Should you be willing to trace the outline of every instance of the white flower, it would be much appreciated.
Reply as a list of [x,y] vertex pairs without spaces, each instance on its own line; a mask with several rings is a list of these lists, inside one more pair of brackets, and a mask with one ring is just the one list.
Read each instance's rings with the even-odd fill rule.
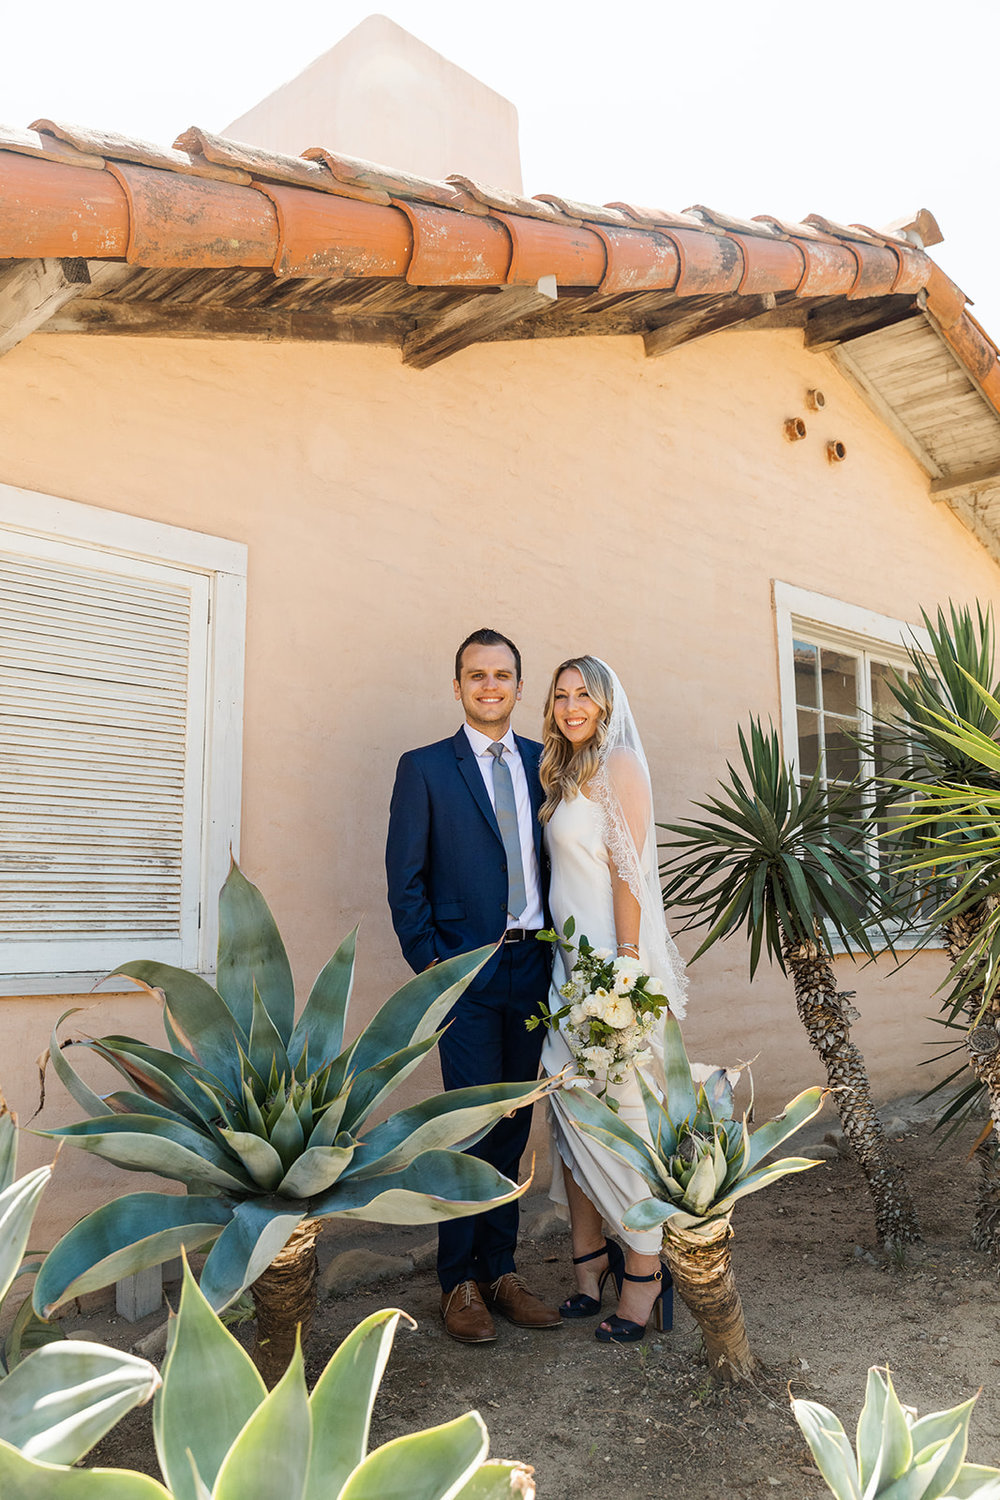
[[607,1048],[595,1045],[583,1048],[580,1054],[580,1059],[595,1070],[606,1070],[611,1064],[613,1060],[613,1053]]
[[628,972],[621,972],[616,975],[614,986],[615,993],[618,995],[624,995],[629,993],[633,988],[635,984],[637,975]]
[[580,1028],[588,1018],[588,1013],[584,1005],[580,1003],[576,1003],[572,1007],[567,1018],[570,1025],[575,1028]]
[[605,988],[600,987],[582,1001],[584,1014],[589,1017],[595,1017],[599,1019],[605,1019],[606,1004],[610,998],[609,993]]
[[603,1019],[610,1025],[618,1030],[634,1025],[636,1018],[634,1009],[630,1001],[623,995],[616,995],[611,998],[604,1011]]
[[616,974],[630,974],[634,980],[642,972],[641,965],[637,958],[626,955],[615,957],[613,965]]
[[605,962],[612,958],[611,950],[606,948],[594,948],[590,956],[594,959],[600,962]]
[[644,988],[649,995],[661,996],[666,994],[665,986],[661,980],[654,976],[650,976],[646,981]]

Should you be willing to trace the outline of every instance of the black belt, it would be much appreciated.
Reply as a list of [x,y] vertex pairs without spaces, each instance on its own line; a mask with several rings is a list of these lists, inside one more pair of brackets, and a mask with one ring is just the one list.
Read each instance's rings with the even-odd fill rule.
[[528,930],[515,928],[506,930],[503,940],[504,944],[516,944],[535,939],[539,930]]

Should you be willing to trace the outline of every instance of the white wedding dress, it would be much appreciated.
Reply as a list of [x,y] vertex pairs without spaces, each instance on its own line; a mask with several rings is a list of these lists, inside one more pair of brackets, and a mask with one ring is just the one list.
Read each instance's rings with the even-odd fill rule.
[[[605,815],[602,807],[581,793],[558,804],[544,830],[551,863],[550,908],[554,929],[561,934],[568,916],[575,919],[574,943],[585,935],[592,946],[616,950],[610,859],[605,838]],[[659,1229],[639,1233],[623,1229],[622,1216],[631,1205],[650,1196],[650,1188],[636,1171],[574,1127],[563,1110],[558,1092],[550,1096],[550,1115],[555,1147],[550,1195],[557,1204],[567,1204],[560,1163],[565,1163],[580,1188],[601,1213],[617,1235],[639,1254],[657,1254],[663,1237]],[[649,1132],[639,1087],[633,1071],[621,1085],[610,1085],[607,1094],[617,1102],[619,1117],[648,1140]],[[552,1076],[568,1066],[575,1072],[575,1063],[565,1038],[560,1030],[549,1030],[541,1054],[542,1067]],[[567,1003],[557,991],[568,978],[574,955],[556,948],[549,1006],[553,1012]],[[655,1060],[644,1068],[644,1076],[654,1088],[662,1077],[662,1043],[654,1031],[652,1042]],[[639,961],[645,966],[650,963],[645,913],[639,937]],[[583,1084],[596,1091],[604,1081]]]

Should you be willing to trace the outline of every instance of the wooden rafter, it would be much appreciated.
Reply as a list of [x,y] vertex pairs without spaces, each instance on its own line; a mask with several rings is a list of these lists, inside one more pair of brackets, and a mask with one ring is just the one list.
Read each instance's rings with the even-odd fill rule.
[[86,260],[31,259],[16,262],[0,270],[0,356],[5,355],[46,323],[48,319],[89,285],[90,277]]
[[779,303],[774,293],[765,293],[761,295],[732,295],[676,301],[667,317],[657,318],[657,325],[644,333],[644,348],[647,358],[660,356],[679,346],[715,333],[738,328],[742,331],[760,331],[800,325],[805,317],[805,309],[801,303],[787,301]]
[[555,276],[545,276],[535,286],[507,287],[457,303],[432,320],[419,326],[406,336],[403,342],[403,362],[414,369],[424,369],[508,327],[520,319],[542,312],[554,306],[558,296]]
[[967,496],[980,490],[1000,488],[1000,456],[966,471],[946,476],[932,482],[930,488],[931,498],[936,501],[950,501],[957,496]]
[[293,310],[252,309],[214,304],[134,302],[83,298],[50,319],[41,332],[127,335],[143,337],[264,341],[341,342],[400,345],[401,332],[400,319]]

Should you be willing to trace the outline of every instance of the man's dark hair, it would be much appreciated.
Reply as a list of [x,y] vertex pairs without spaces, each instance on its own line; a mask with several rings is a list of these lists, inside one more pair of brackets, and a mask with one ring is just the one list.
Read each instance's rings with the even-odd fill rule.
[[472,645],[493,646],[506,646],[514,657],[517,681],[521,682],[522,672],[521,656],[518,649],[511,640],[504,635],[492,629],[480,628],[469,635],[458,648],[455,660],[455,679],[460,681],[463,654],[466,648]]

